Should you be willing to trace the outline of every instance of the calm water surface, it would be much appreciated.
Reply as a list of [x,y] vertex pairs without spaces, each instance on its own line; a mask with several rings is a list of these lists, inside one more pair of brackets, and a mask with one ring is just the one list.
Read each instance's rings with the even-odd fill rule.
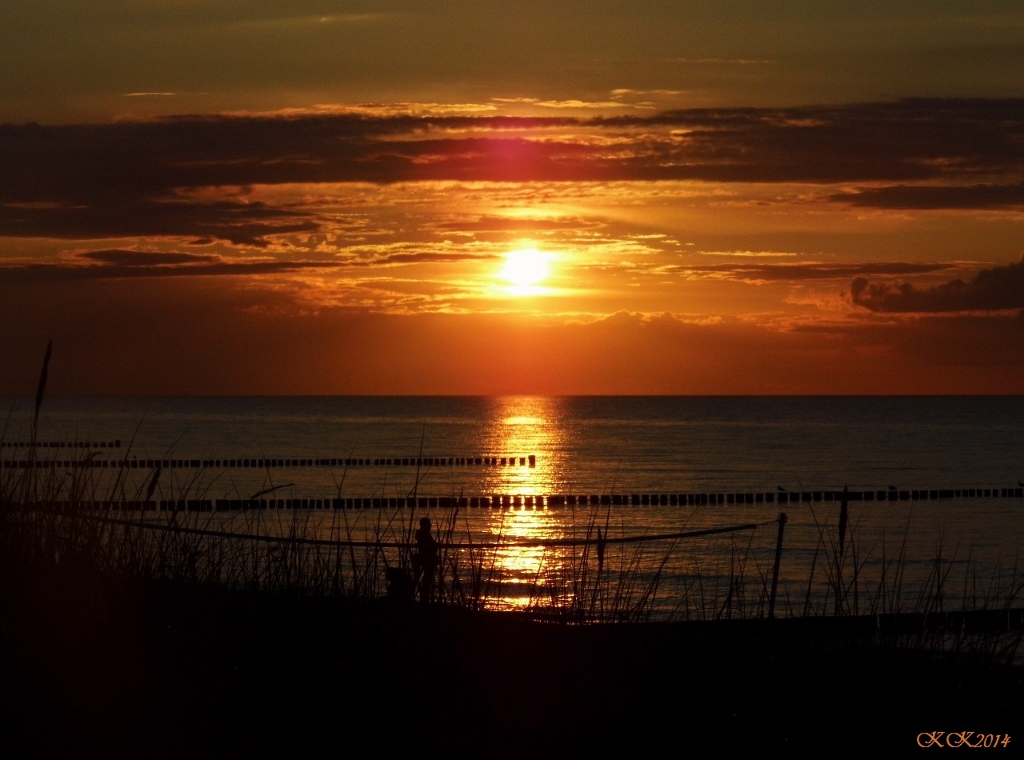
[[[789,491],[1016,487],[1024,477],[1024,397],[349,397],[247,398],[52,398],[45,401],[37,440],[48,442],[121,442],[121,448],[92,450],[99,459],[383,459],[427,457],[536,457],[536,467],[415,466],[173,469],[162,472],[154,498],[246,499],[271,487],[276,498],[451,496]],[[1024,529],[1022,500],[973,498],[936,501],[852,503],[849,534],[857,555],[844,560],[865,576],[883,574],[902,551],[904,569],[925,584],[937,554],[947,558],[965,590],[1012,573]],[[532,510],[463,510],[460,515],[437,514],[434,521],[451,529],[454,540],[543,539],[585,534],[597,525],[614,537],[770,521],[781,511],[778,504],[696,506],[641,506]],[[773,558],[775,525],[753,531],[674,544],[667,567],[677,582],[707,582],[719,599],[731,592],[720,584],[736,577],[738,562],[752,587],[763,581]],[[803,604],[811,566],[835,548],[838,503],[788,504],[782,594],[795,609]],[[400,535],[410,515],[329,510],[304,517],[304,529],[316,535]],[[510,579],[537,593],[537,582],[565,565],[548,548],[503,550],[500,560]],[[25,453],[9,445],[30,438],[32,399],[6,399],[5,459]],[[139,499],[153,472],[142,468],[126,471],[125,496]],[[261,513],[259,531],[283,531],[294,525],[295,513]],[[251,529],[252,518],[215,514],[204,519]],[[639,549],[619,547],[618,561],[629,564]],[[79,452],[48,448],[43,456],[63,458]],[[655,543],[646,562],[656,562],[666,547]]]

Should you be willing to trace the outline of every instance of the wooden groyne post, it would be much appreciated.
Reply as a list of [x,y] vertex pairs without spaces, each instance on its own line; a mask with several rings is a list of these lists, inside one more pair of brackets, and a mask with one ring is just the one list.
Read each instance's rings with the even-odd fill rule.
[[768,616],[769,619],[774,619],[774,615],[783,544],[784,528],[788,518],[785,512],[781,512],[778,517],[778,529],[776,549],[773,570],[771,592],[770,592]]

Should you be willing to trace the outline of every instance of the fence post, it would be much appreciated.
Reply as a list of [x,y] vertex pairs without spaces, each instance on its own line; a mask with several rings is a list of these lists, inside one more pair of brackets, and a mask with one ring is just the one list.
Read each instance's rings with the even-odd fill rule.
[[781,512],[778,518],[778,528],[777,541],[774,564],[768,614],[768,619],[774,619],[775,606],[779,573],[782,553],[784,528],[787,521],[787,513]]

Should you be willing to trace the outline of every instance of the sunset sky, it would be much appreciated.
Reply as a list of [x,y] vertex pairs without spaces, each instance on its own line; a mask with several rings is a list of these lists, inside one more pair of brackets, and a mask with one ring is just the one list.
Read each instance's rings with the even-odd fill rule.
[[48,340],[54,340],[49,389],[58,394],[393,394],[1024,393],[1024,8],[1018,0],[838,2],[823,0],[514,2],[293,0],[6,0],[0,6],[0,394],[31,395]]

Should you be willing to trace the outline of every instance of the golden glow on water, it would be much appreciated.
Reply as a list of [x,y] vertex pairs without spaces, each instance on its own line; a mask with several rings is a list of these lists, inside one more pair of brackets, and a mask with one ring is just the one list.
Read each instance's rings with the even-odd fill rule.
[[[538,397],[507,397],[493,399],[496,406],[492,415],[494,422],[490,444],[497,455],[536,456],[535,467],[497,467],[489,470],[485,488],[492,496],[509,496],[511,508],[491,511],[488,518],[488,533],[511,543],[561,538],[565,536],[565,515],[545,507],[527,503],[538,497],[558,493],[564,480],[559,454],[564,448],[566,431],[561,423],[557,399]],[[502,577],[507,591],[501,594],[497,605],[507,608],[521,608],[536,604],[548,595],[548,578],[561,569],[561,551],[549,548],[509,545],[495,552],[493,564]]]
[[[537,540],[554,537],[559,532],[551,530],[554,526],[551,518],[542,511],[528,511],[522,510],[496,515],[494,521],[494,529],[503,532],[505,539],[511,542],[529,540]],[[510,582],[520,583],[527,582],[540,571],[543,558],[543,548],[530,546],[524,547],[510,546],[500,550],[497,564],[515,578]]]
[[490,468],[485,484],[486,491],[491,494],[533,496],[557,493],[564,478],[560,461],[566,434],[558,408],[558,399],[546,397],[503,397],[492,400],[497,406],[491,416],[495,421],[489,443],[495,456],[536,456],[535,467]]
[[508,588],[500,597],[497,606],[508,608],[526,608],[547,595],[547,576],[558,564],[557,553],[554,549],[535,546],[514,546],[516,542],[557,538],[562,536],[563,532],[555,514],[548,510],[522,509],[496,512],[491,518],[491,529],[494,535],[499,535],[511,544],[496,551],[494,557],[494,565]]

